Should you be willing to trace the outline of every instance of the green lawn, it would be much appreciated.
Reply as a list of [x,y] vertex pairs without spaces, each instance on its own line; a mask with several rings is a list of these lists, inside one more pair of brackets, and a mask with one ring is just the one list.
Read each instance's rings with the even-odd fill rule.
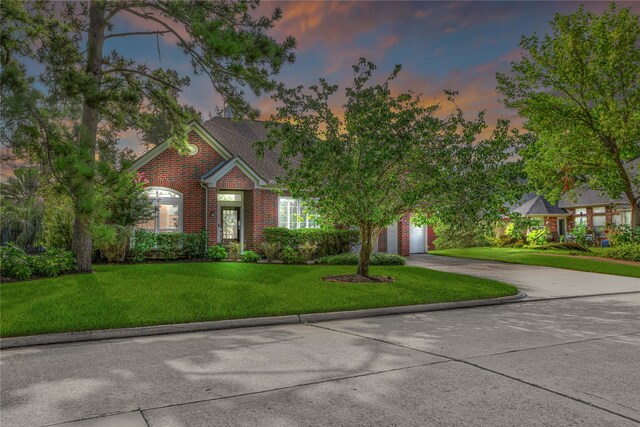
[[371,274],[392,276],[397,279],[394,283],[356,284],[331,283],[320,280],[322,276],[355,272],[353,266],[299,266],[231,263],[170,263],[158,264],[96,266],[94,274],[65,276],[21,282],[0,284],[0,335],[4,337],[47,333],[254,317],[321,312],[489,298],[517,294],[517,288],[500,282],[412,267],[371,267]]
[[[640,262],[636,265],[617,263],[605,259],[599,260],[585,258],[584,256],[571,256],[560,250],[542,250],[519,248],[481,247],[453,249],[430,251],[429,254],[466,258],[501,261],[511,263],[554,267],[574,270],[609,274],[633,277],[640,277]],[[597,251],[593,253],[587,253],[584,255],[599,256],[603,251]]]

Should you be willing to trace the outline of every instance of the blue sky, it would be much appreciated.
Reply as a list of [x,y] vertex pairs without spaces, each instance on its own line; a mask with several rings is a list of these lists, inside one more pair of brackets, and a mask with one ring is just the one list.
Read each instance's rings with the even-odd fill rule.
[[[291,86],[314,84],[320,76],[343,87],[351,82],[351,67],[362,55],[376,63],[381,77],[391,71],[395,63],[403,64],[403,70],[396,84],[398,89],[411,89],[424,94],[426,100],[443,101],[443,89],[459,90],[458,103],[468,115],[487,109],[487,120],[493,124],[498,117],[509,118],[516,125],[522,123],[517,116],[500,105],[495,90],[495,72],[508,72],[510,62],[521,57],[518,45],[521,35],[542,34],[550,32],[549,22],[556,13],[572,13],[583,3],[589,10],[600,11],[607,7],[607,2],[565,2],[543,1],[532,2],[482,1],[450,2],[393,2],[379,1],[321,2],[263,1],[257,11],[268,15],[276,6],[283,10],[283,18],[270,33],[280,41],[288,34],[297,38],[296,62],[282,70],[277,79]],[[107,46],[149,63],[177,69],[186,74],[190,73],[190,64],[170,38],[159,41],[160,55],[155,37],[139,37],[135,40],[112,39]],[[181,101],[194,106],[206,116],[223,103],[205,77],[193,75],[191,85],[181,96]],[[250,101],[261,110],[265,119],[273,111],[274,105],[267,95],[259,98],[249,96]],[[149,25],[136,19],[122,17],[115,29],[138,28]],[[133,134],[123,135],[122,144],[141,151]],[[619,6],[631,8],[640,14],[640,2],[616,2]],[[339,108],[343,100],[337,99],[334,108]]]

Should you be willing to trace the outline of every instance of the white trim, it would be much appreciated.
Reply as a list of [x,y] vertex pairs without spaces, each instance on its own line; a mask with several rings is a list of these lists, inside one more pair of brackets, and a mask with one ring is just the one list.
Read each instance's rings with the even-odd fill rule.
[[[268,183],[262,178],[248,165],[239,156],[235,156],[225,164],[217,171],[212,175],[202,181],[211,187],[216,187],[218,181],[226,175],[233,167],[237,166],[242,171],[259,187]],[[225,188],[220,190],[226,190]],[[228,190],[234,190],[233,188]]]
[[157,233],[166,232],[168,231],[161,231],[159,225],[159,205],[178,205],[178,218],[179,216],[178,228],[176,231],[180,233],[184,231],[183,225],[184,209],[184,194],[177,190],[168,187],[158,186],[151,186],[144,189],[147,193],[153,190],[163,190],[171,192],[176,194],[180,196],[179,198],[159,198],[161,199],[175,201],[178,203],[159,203],[158,198],[148,197],[152,200],[157,212],[154,218],[155,223],[153,232]]
[[[233,155],[221,144],[203,127],[196,121],[193,121],[188,124],[186,132],[187,134],[193,131],[205,141],[226,160],[232,159]],[[134,162],[130,168],[133,171],[137,170],[151,161],[169,147],[169,140],[167,140],[153,148],[145,153]]]

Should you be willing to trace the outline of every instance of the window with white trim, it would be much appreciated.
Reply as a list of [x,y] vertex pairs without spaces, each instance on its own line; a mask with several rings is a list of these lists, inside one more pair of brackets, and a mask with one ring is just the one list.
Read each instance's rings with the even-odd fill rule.
[[593,215],[592,219],[593,231],[597,233],[603,231],[606,221],[606,216],[604,215]]
[[291,229],[312,228],[318,228],[316,221],[315,215],[311,214],[302,204],[300,200],[289,197],[280,197],[279,200],[278,220],[279,226]]
[[138,228],[158,233],[163,232],[182,232],[182,226],[183,198],[181,194],[170,189],[157,187],[151,187],[146,190],[150,200],[155,205],[155,218],[142,222],[138,224]]
[[631,212],[630,210],[628,211],[620,211],[612,217],[613,221],[613,223],[617,225],[626,224],[630,224],[631,222]]

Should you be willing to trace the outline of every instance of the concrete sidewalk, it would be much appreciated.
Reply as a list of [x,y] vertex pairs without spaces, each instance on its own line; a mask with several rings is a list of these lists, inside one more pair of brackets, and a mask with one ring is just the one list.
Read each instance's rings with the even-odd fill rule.
[[516,285],[521,290],[527,293],[530,299],[580,296],[632,292],[640,292],[640,279],[636,278],[545,267],[480,260],[423,254],[408,257],[408,265],[423,267],[440,271],[464,274],[490,279],[498,280]]
[[640,294],[541,301],[427,313],[347,320],[304,325],[289,325],[123,339],[7,350],[0,352],[0,423],[3,427],[47,425],[74,422],[73,426],[112,426],[311,425],[442,425],[541,426],[578,425],[637,426],[640,421],[640,315]]

